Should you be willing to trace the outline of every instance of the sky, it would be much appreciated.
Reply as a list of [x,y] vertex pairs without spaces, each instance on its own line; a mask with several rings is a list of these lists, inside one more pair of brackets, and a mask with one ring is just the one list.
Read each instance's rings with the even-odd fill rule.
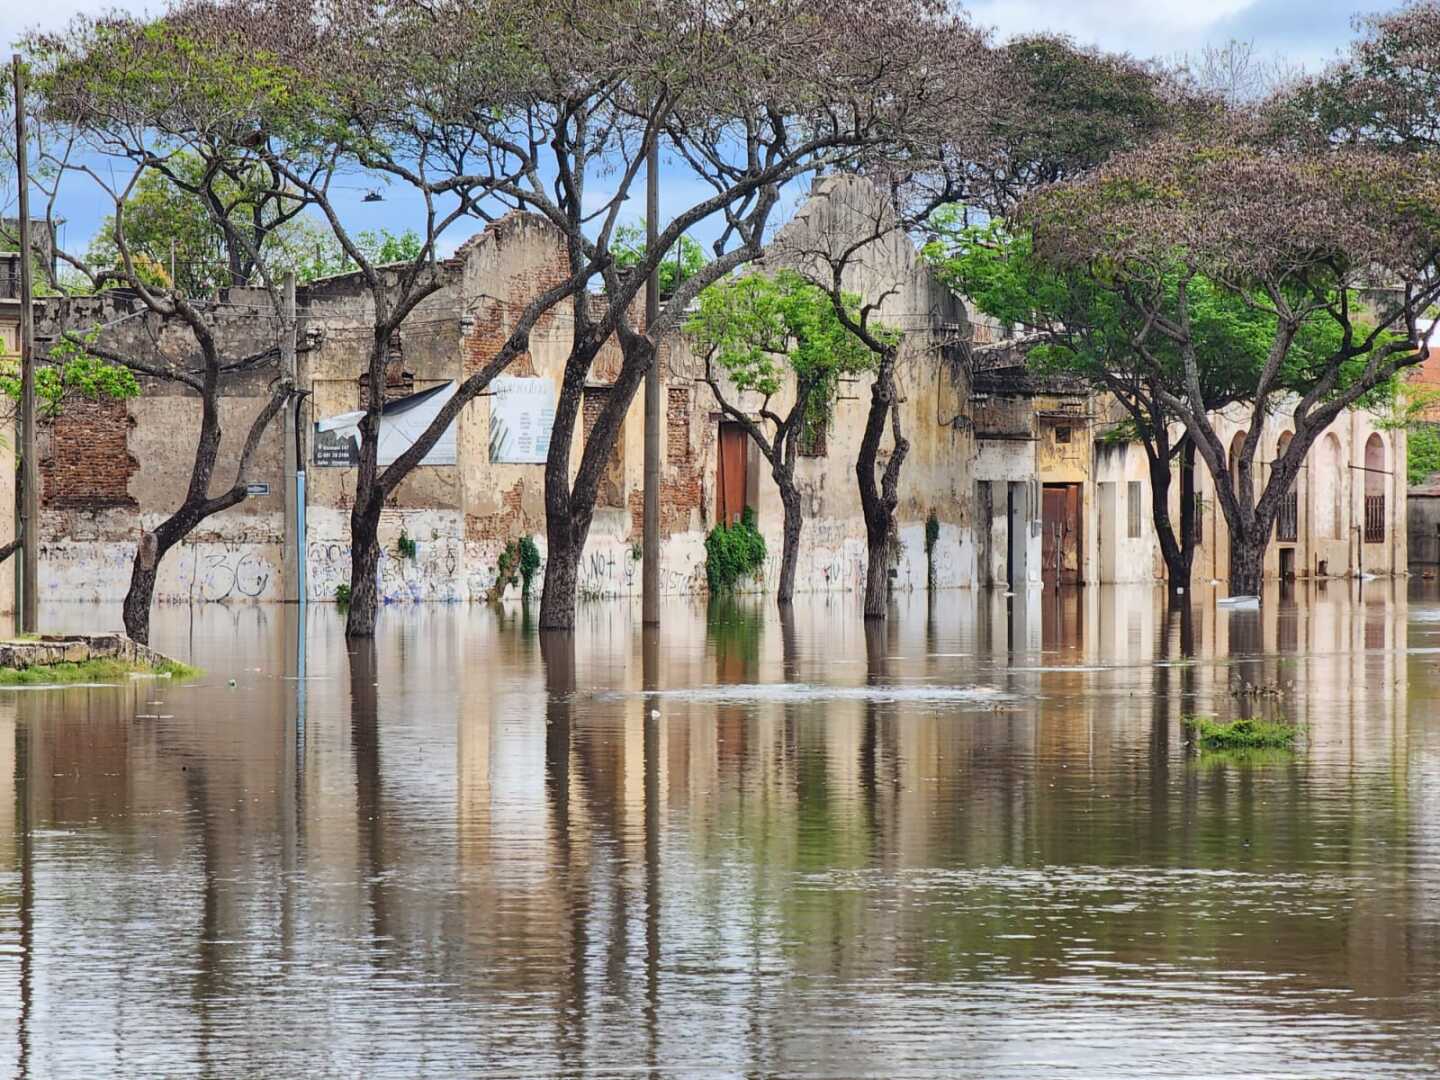
[[[1317,70],[1344,48],[1352,36],[1351,21],[1356,15],[1399,7],[1400,1],[1352,0],[972,0],[966,5],[977,23],[994,29],[998,37],[1043,30],[1066,33],[1078,41],[1145,58],[1166,58],[1235,40],[1252,42],[1260,56],[1283,56],[1289,64]],[[95,13],[113,8],[155,12],[164,8],[157,0],[0,0],[0,42],[10,45],[18,35],[32,29],[57,30],[78,13]],[[356,228],[404,228],[404,202],[397,200],[366,204],[358,188],[343,211]],[[89,200],[78,200],[64,208],[68,224],[61,245],[81,248],[103,215],[103,208]],[[471,230],[447,237],[447,248],[458,244]]]

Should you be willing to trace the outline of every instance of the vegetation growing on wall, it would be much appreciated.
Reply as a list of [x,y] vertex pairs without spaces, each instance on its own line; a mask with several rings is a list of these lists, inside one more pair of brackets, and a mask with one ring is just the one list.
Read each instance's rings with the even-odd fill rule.
[[732,591],[740,580],[759,571],[766,557],[765,540],[756,527],[753,509],[746,507],[742,512],[740,520],[728,526],[722,523],[710,532],[705,542],[707,556],[706,565],[707,582],[712,595]]

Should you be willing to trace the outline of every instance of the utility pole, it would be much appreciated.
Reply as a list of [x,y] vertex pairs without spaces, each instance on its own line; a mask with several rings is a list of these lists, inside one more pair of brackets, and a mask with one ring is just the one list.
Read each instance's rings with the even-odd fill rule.
[[39,484],[35,421],[33,274],[23,70],[20,55],[12,56],[16,113],[17,160],[20,264],[20,318],[19,337],[22,383],[20,407],[21,429],[20,435],[21,477],[19,496],[19,521],[23,541],[21,570],[20,625],[21,632],[32,633],[38,630],[38,590]]
[[[642,572],[642,625],[659,625],[660,548],[659,544],[660,490],[661,479],[660,438],[661,389],[659,343],[653,331],[659,312],[659,261],[655,260],[646,288],[646,330],[655,348],[646,378],[644,412],[644,486]],[[652,134],[647,163],[647,256],[654,257],[658,242],[659,192],[658,132]]]
[[[284,579],[284,598],[288,603],[299,600],[300,570],[305,555],[300,545],[303,533],[302,518],[304,511],[297,474],[305,467],[299,456],[298,426],[299,422],[298,411],[287,408],[284,413],[285,479],[284,501],[287,536],[282,563]],[[294,273],[287,273],[282,284],[282,309],[280,323],[281,377],[298,389],[296,322],[296,285]]]

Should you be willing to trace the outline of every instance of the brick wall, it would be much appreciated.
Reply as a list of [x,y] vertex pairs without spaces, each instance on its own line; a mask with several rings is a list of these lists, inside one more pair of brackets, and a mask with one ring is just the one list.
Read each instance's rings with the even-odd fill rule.
[[[599,485],[597,505],[608,507],[625,507],[623,449],[624,438],[623,429],[613,445]],[[602,411],[610,399],[612,388],[607,386],[585,388],[583,395],[582,412],[582,425],[584,445],[588,445],[592,431]]]
[[672,387],[668,389],[667,412],[667,462],[672,465],[686,465],[692,460],[689,432],[690,420],[690,389],[683,387]]
[[40,462],[44,505],[48,507],[85,509],[136,505],[128,490],[129,478],[139,465],[128,451],[128,435],[131,422],[125,402],[74,402],[66,405],[63,412],[48,424],[49,451]]

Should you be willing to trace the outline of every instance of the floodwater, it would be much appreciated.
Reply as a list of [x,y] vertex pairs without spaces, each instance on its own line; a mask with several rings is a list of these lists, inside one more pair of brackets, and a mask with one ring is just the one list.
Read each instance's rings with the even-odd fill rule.
[[[1188,622],[1148,588],[1037,594],[957,593],[901,598],[887,625],[867,635],[853,596],[802,599],[786,622],[764,603],[667,606],[662,636],[646,638],[629,603],[585,605],[574,639],[540,639],[519,608],[386,609],[376,643],[347,650],[333,609],[308,611],[302,660],[294,609],[209,606],[160,610],[155,645],[208,670],[193,686],[146,679],[121,688],[0,691],[0,1007],[0,1075],[26,1077],[1364,1077],[1440,1075],[1440,595],[1428,584],[1376,582],[1272,592],[1261,612],[1217,612],[1206,588]],[[1181,734],[1181,715],[1285,715],[1307,729],[1297,752],[1247,758],[1194,752]],[[52,628],[99,628],[119,621],[115,611],[60,606],[44,613]]]

